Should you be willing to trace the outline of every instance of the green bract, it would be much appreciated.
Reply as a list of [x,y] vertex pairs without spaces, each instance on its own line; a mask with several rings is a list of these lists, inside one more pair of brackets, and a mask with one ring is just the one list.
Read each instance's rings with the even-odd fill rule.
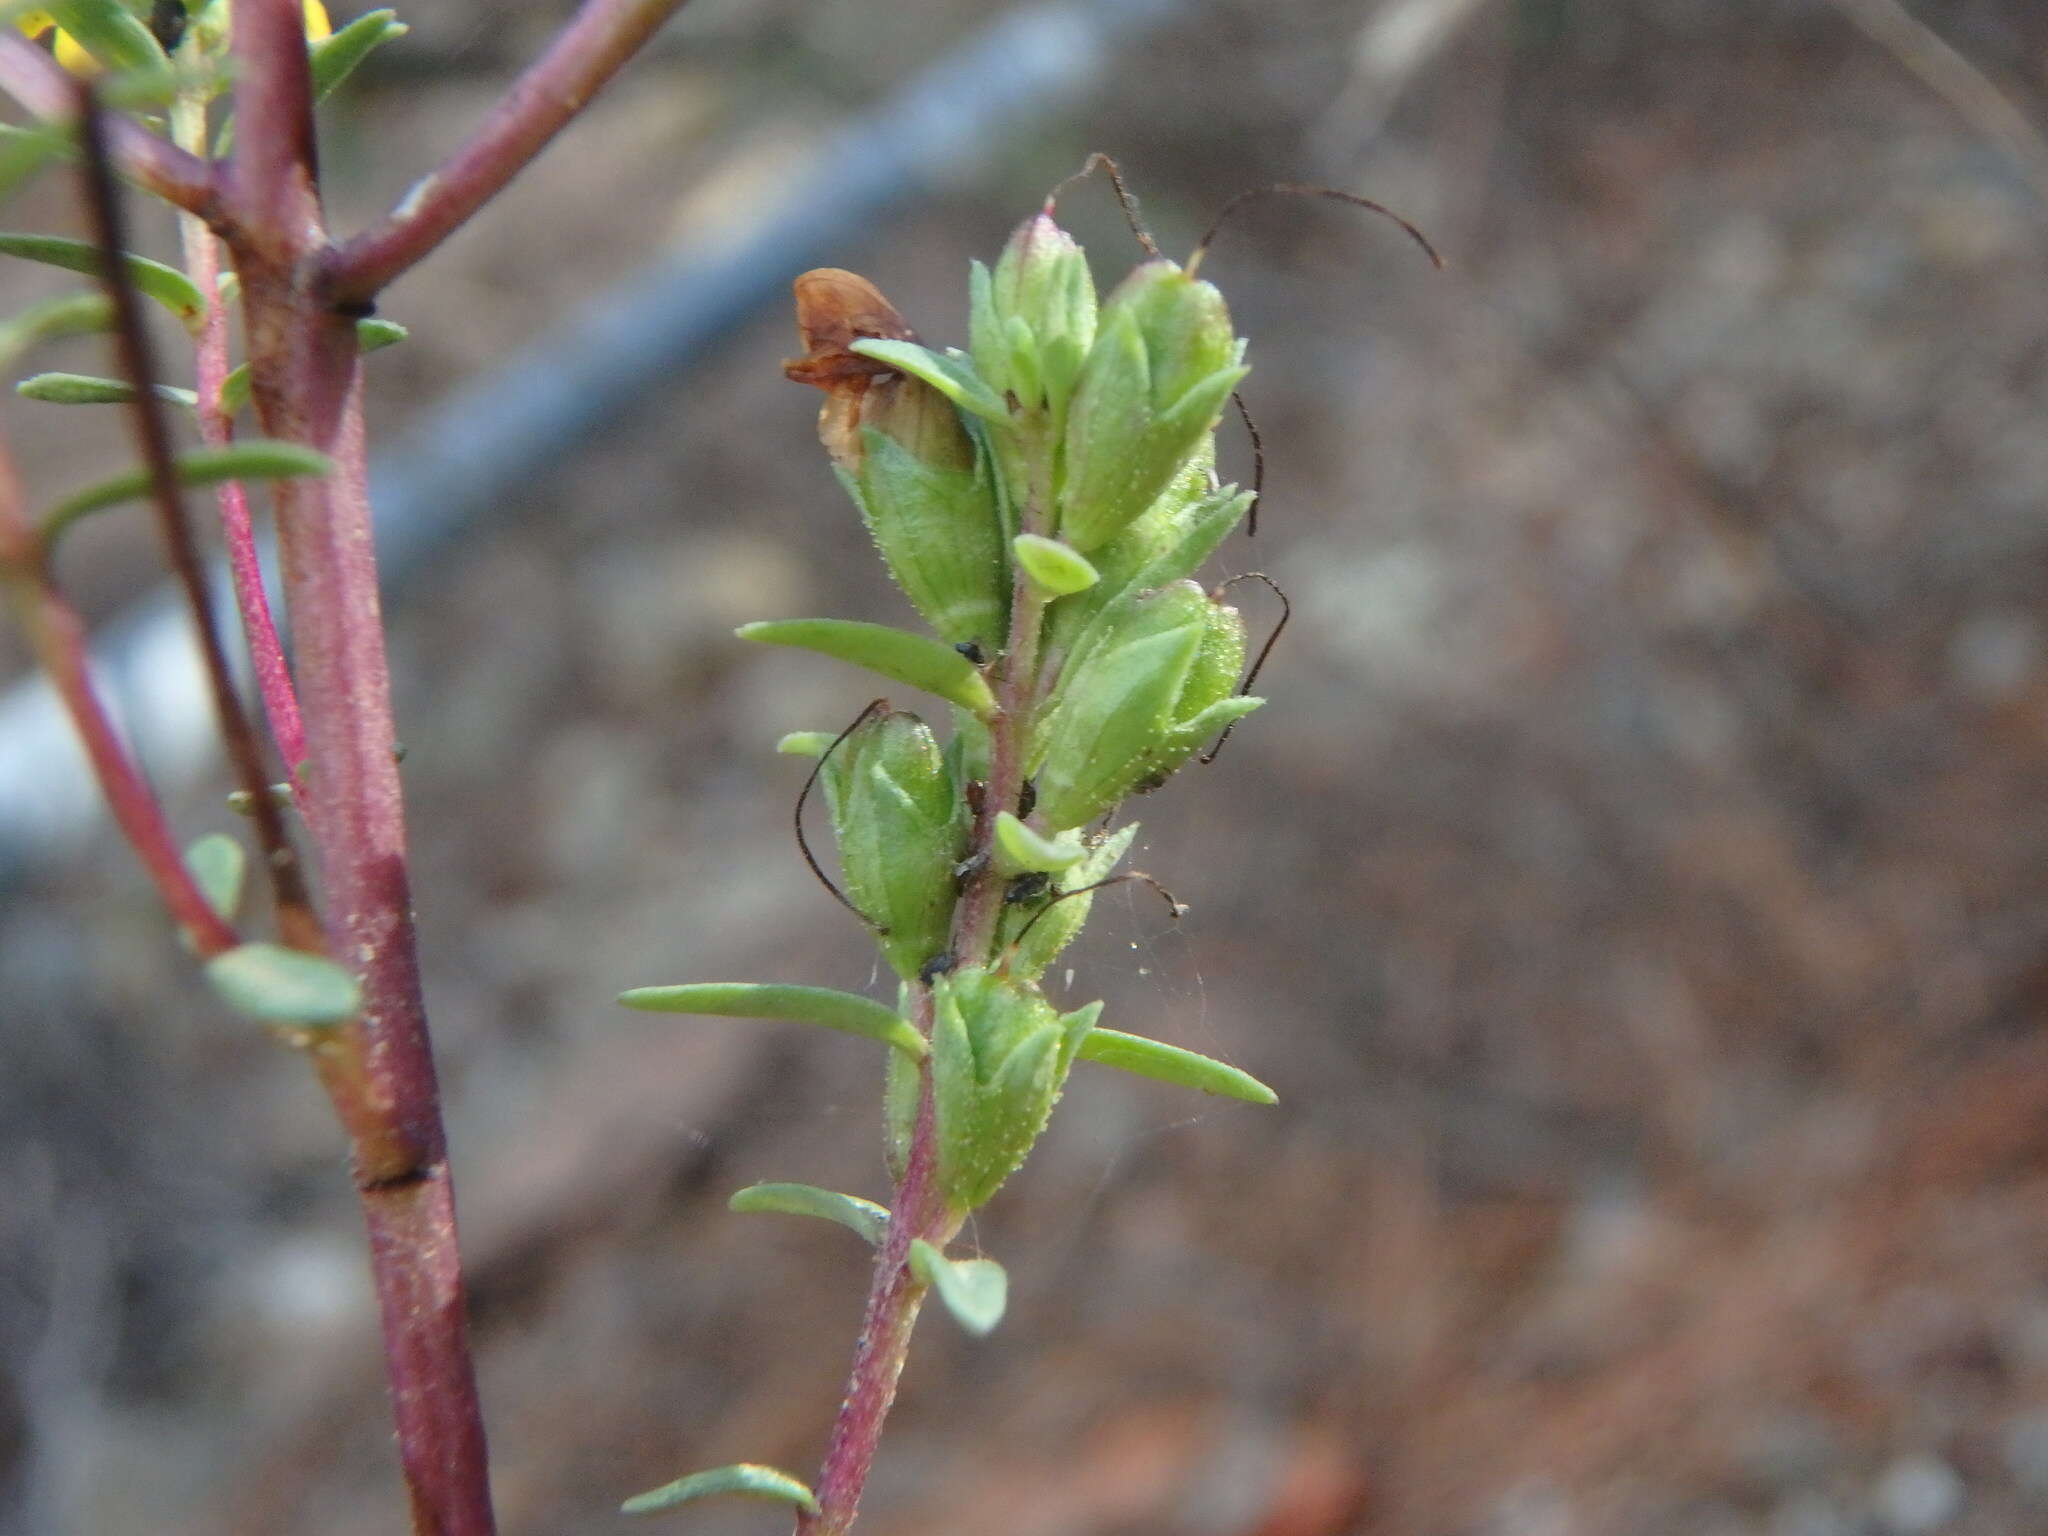
[[989,460],[951,402],[925,382],[907,375],[868,387],[863,401],[856,452],[841,460],[838,469],[891,573],[922,617],[948,642],[998,645],[1007,619],[1008,585],[1002,551],[1002,519]]
[[1140,266],[1113,292],[1102,309],[1099,332],[1080,373],[1066,425],[1064,486],[1060,500],[1058,532],[1084,554],[1115,537],[1156,501],[1208,439],[1229,396],[1247,373],[1222,295],[1209,283],[1191,278],[1171,261],[1155,260]]
[[945,949],[954,900],[952,869],[962,855],[956,791],[931,731],[914,714],[891,711],[866,719],[826,760],[822,775],[840,853],[847,898],[872,925],[885,957],[901,978],[915,977],[927,961]]
[[1102,1009],[1098,1002],[1063,1016],[1032,986],[982,968],[964,968],[934,983],[932,1082],[940,1183],[956,1207],[969,1211],[985,1203],[1020,1164],[1043,1129],[1080,1044]]
[[1181,581],[1135,598],[1113,610],[1101,636],[1074,660],[1036,734],[1038,813],[1052,829],[1078,828],[1110,809],[1138,787],[1172,772],[1210,736],[1263,701],[1232,694],[1244,651],[1243,624],[1235,610],[1214,601],[1192,581]]

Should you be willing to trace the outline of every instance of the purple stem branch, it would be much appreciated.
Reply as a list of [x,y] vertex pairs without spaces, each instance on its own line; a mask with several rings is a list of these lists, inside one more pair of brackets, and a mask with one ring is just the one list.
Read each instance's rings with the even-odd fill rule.
[[22,622],[41,664],[72,719],[112,815],[189,944],[204,959],[239,945],[239,935],[208,903],[186,865],[156,797],[127,754],[89,679],[86,626],[55,584],[36,535],[28,523],[11,457],[0,451],[0,576],[17,602]]
[[114,315],[114,335],[123,373],[138,392],[130,416],[151,484],[151,496],[173,578],[183,594],[193,622],[224,747],[242,790],[247,791],[284,938],[295,947],[324,953],[320,931],[297,859],[278,807],[269,799],[260,746],[239,698],[206,589],[203,562],[184,511],[163,404],[155,391],[158,374],[139,298],[119,255],[127,248],[117,190],[107,155],[105,121],[88,82],[75,84],[80,116],[87,223],[101,254],[101,279]]
[[[305,741],[298,700],[267,597],[246,491],[240,482],[229,481],[217,487],[216,501],[236,605],[259,698],[287,779],[299,793],[298,769],[305,756]],[[186,269],[204,296],[205,310],[197,339],[195,379],[200,439],[210,447],[225,447],[233,438],[232,417],[221,405],[221,391],[230,370],[226,311],[219,294],[219,250],[214,236],[202,221],[188,217],[181,220]]]
[[502,97],[471,137],[435,170],[419,181],[389,215],[340,246],[328,259],[325,276],[330,297],[338,303],[365,303],[437,246],[527,165],[685,0],[587,0],[575,18]]
[[[212,215],[216,191],[210,165],[129,120],[118,119],[107,124],[110,157],[121,175],[178,207],[202,216]],[[77,112],[73,80],[44,49],[19,36],[0,35],[0,89],[34,116],[50,123],[72,123]]]

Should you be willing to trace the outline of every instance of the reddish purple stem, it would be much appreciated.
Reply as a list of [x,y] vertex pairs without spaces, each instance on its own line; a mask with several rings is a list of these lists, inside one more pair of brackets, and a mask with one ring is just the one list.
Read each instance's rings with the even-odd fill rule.
[[504,95],[467,142],[418,183],[387,217],[343,244],[330,258],[326,273],[330,294],[339,301],[368,300],[429,252],[510,182],[680,6],[685,0],[587,0],[577,15]]

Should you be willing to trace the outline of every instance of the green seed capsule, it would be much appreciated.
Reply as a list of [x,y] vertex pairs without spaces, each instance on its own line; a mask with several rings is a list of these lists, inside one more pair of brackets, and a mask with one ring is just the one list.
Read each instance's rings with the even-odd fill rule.
[[932,1075],[939,1180],[949,1200],[962,1211],[984,1204],[1023,1161],[1046,1124],[1080,1044],[1100,1013],[1100,1002],[1061,1016],[1035,988],[977,967],[961,969],[935,982]]
[[828,758],[822,777],[838,842],[847,898],[876,928],[878,945],[899,977],[909,979],[946,946],[954,896],[953,865],[962,857],[962,822],[955,812],[959,797],[931,731],[914,714],[894,711],[867,719]]
[[1209,283],[1193,279],[1172,262],[1157,259],[1141,265],[1114,290],[1102,308],[1096,339],[1081,369],[1065,431],[1065,478],[1060,500],[1059,535],[1085,554],[1114,538],[1157,500],[1205,443],[1234,387],[1248,373],[1221,294]]
[[1121,603],[1104,617],[1102,634],[1070,664],[1035,735],[1039,818],[1053,831],[1081,826],[1107,811],[1143,784],[1164,779],[1222,725],[1256,708],[1261,701],[1231,695],[1244,650],[1242,621],[1234,610],[1215,602],[1193,582],[1181,581]]

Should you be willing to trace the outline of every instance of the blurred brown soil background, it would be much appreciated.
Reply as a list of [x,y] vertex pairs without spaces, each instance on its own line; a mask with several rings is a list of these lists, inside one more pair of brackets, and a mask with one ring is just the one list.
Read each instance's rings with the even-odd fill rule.
[[[2015,158],[1825,0],[1477,0],[1463,4],[1202,0],[1114,64],[1084,104],[830,256],[873,277],[929,339],[964,336],[965,269],[1091,148],[1118,153],[1167,249],[1182,250],[1230,193],[1276,179],[1331,181],[1387,200],[1428,227],[1452,262],[1437,276],[1390,227],[1325,206],[1265,204],[1223,234],[1208,265],[1249,338],[1269,479],[1260,534],[1220,562],[1281,579],[1297,613],[1251,720],[1218,763],[1137,804],[1146,867],[1193,907],[1176,929],[1147,897],[1103,899],[1068,995],[1107,998],[1109,1022],[1228,1056],[1279,1088],[1264,1112],[1084,1070],[1040,1152],[971,1233],[1013,1276],[1011,1316],[986,1343],[927,1318],[863,1516],[872,1536],[2005,1536],[2048,1529],[2048,202]],[[769,750],[783,730],[840,725],[870,694],[857,675],[729,638],[754,616],[904,616],[810,436],[816,397],[779,379],[791,328],[763,315],[603,441],[469,531],[392,615],[423,942],[475,1293],[476,1334],[507,1536],[615,1530],[619,1497],[698,1466],[754,1458],[811,1474],[837,1399],[865,1279],[858,1243],[824,1225],[726,1213],[732,1188],[775,1177],[881,1194],[873,1049],[791,1028],[622,1015],[609,998],[627,984],[723,977],[869,985],[864,939],[803,872],[787,832],[799,769]],[[0,921],[0,1530],[11,1536],[390,1536],[400,1515],[356,1227],[330,1123],[300,1065],[209,1005],[122,852],[104,848],[9,895]],[[741,217],[828,130],[994,14],[962,0],[701,0],[570,138],[384,306],[415,338],[369,364],[385,441],[436,397],[672,241]],[[416,29],[332,118],[326,160],[342,228],[382,206],[463,130],[566,7],[417,0]],[[2034,123],[2048,126],[2048,9],[2024,0],[1915,4]],[[5,427],[39,486],[73,483],[107,423],[15,401]],[[152,569],[143,525],[97,532],[71,568],[103,609]],[[1108,281],[1133,253],[1103,189],[1065,202]],[[742,1504],[667,1518],[706,1536],[780,1529],[774,1511]],[[34,228],[69,217],[56,183],[9,210]],[[190,834],[232,824],[212,794],[179,807]]]

